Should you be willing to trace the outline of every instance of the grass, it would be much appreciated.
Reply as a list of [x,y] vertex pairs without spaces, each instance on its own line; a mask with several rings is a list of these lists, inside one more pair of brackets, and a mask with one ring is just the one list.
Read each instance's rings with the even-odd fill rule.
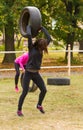
[[[45,114],[41,114],[35,107],[38,99],[39,90],[37,90],[33,93],[29,93],[25,100],[25,101],[23,105],[23,109],[24,117],[18,117],[16,113],[17,109],[18,100],[21,93],[21,87],[19,82],[20,93],[16,93],[14,90],[14,79],[0,79],[0,130],[83,130],[83,76],[82,74],[80,75],[72,75],[71,78],[71,85],[69,86],[53,86],[47,85],[47,89],[48,91],[46,95],[45,99],[43,103],[44,108],[46,112]],[[47,78],[48,77],[43,77],[46,84]]]

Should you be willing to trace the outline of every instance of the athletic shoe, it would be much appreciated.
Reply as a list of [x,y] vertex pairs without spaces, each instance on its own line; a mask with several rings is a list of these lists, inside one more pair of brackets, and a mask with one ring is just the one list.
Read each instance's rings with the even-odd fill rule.
[[15,91],[18,92],[19,92],[19,88],[17,87],[15,87]]
[[37,105],[37,109],[42,113],[44,114],[45,112],[43,109],[43,107],[39,105]]
[[17,113],[18,116],[23,116],[23,113],[22,112],[18,110]]

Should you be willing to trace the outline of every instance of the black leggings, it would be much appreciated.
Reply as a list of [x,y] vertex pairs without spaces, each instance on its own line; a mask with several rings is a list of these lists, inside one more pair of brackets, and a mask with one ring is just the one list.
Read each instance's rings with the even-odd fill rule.
[[47,92],[46,87],[42,78],[38,72],[33,73],[31,72],[25,71],[24,77],[23,80],[23,90],[21,95],[19,99],[18,106],[18,110],[22,110],[22,106],[25,98],[28,92],[30,80],[34,80],[32,81],[38,86],[40,90],[39,99],[37,104],[40,105],[42,105],[42,103],[44,99],[46,92]]
[[[16,63],[14,63],[15,68],[16,72],[15,77],[15,85],[19,84],[18,83],[19,78],[20,74],[20,65]],[[26,66],[26,65],[23,65],[25,70]]]
[[16,63],[14,63],[16,72],[15,77],[15,85],[19,84],[18,83],[20,72],[19,67],[20,69],[20,65]]

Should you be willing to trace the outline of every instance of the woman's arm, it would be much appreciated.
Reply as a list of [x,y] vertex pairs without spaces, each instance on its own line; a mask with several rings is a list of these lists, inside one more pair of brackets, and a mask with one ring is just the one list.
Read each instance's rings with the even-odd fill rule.
[[28,25],[26,29],[28,40],[28,49],[30,50],[32,47],[32,38],[31,31],[31,27]]
[[49,44],[51,40],[52,40],[50,35],[45,27],[43,27],[42,25],[41,30],[45,35],[47,39],[48,43]]

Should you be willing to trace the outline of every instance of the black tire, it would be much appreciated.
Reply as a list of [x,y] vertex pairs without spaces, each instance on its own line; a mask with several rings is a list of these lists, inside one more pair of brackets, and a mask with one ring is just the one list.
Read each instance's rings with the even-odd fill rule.
[[[31,80],[30,82],[29,91],[29,92],[33,92],[37,90],[37,88],[38,88],[36,84]],[[24,74],[22,72],[20,80],[21,86],[24,86],[22,85],[23,81],[23,78]]]
[[50,85],[70,85],[70,78],[48,78],[47,80],[47,84]]
[[39,28],[41,27],[41,22],[42,22],[41,18],[41,14],[38,8],[37,8],[33,6],[26,6],[28,7],[24,7],[21,13],[20,18],[19,25],[20,23],[20,31],[22,36],[26,38],[27,38],[26,27],[28,25],[32,26],[31,27],[31,31],[33,39],[36,35],[37,36]]
[[37,89],[38,88],[36,84],[32,81],[32,85],[33,86],[29,87],[29,92],[35,92]]

